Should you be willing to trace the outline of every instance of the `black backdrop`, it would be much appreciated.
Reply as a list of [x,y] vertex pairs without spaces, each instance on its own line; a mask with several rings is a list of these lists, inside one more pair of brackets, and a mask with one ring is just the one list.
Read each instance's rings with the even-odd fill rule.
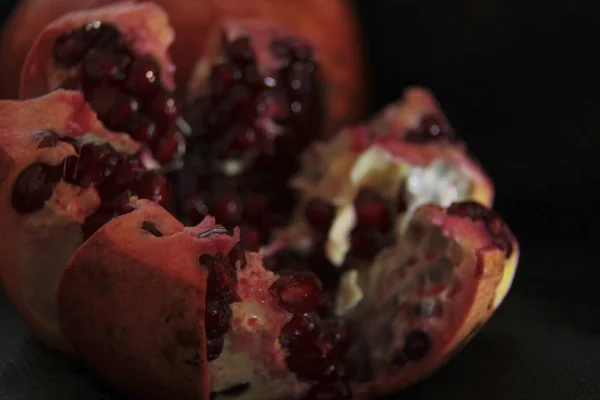
[[[402,399],[600,399],[600,340],[600,302],[595,294],[600,271],[595,242],[600,202],[595,195],[600,173],[597,151],[600,141],[598,117],[600,87],[599,68],[600,11],[593,2],[490,0],[465,0],[457,3],[438,0],[356,0],[368,53],[372,92],[372,111],[395,99],[408,84],[419,84],[432,88],[456,129],[492,176],[497,188],[496,208],[506,218],[522,244],[522,257],[513,292],[492,320],[457,359],[427,382],[403,393]],[[0,298],[0,399],[33,398],[113,398],[113,394],[82,370],[42,348]],[[15,1],[0,0],[0,6],[8,10]]]

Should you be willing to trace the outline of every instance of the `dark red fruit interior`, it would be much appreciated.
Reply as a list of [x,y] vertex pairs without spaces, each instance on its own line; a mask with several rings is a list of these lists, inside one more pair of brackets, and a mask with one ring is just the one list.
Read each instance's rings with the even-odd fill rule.
[[[257,250],[261,244],[267,243],[274,228],[284,225],[289,219],[295,200],[294,194],[288,187],[289,178],[299,169],[299,153],[316,139],[322,136],[322,125],[324,114],[323,91],[319,68],[311,48],[292,39],[274,40],[269,48],[261,51],[268,51],[280,62],[280,67],[264,76],[260,73],[250,37],[240,37],[230,41],[223,38],[223,57],[212,69],[208,91],[200,96],[191,107],[190,116],[193,134],[188,146],[190,178],[185,185],[193,187],[193,198],[187,201],[185,211],[191,223],[197,222],[205,215],[214,215],[218,222],[228,226],[239,225],[242,230],[242,240],[248,249]],[[229,171],[232,161],[238,165],[236,171]]]
[[479,203],[474,201],[455,202],[447,209],[447,214],[470,218],[474,221],[481,221],[490,235],[493,244],[502,250],[507,258],[513,253],[512,236],[504,222],[496,212],[487,208]]
[[236,292],[237,288],[236,262],[241,261],[241,267],[244,267],[244,255],[241,246],[235,246],[229,254],[225,256],[219,253],[214,256],[206,255],[202,255],[199,260],[200,264],[207,268],[208,272],[206,303],[205,323],[207,340],[207,359],[210,361],[217,359],[223,350],[224,342],[224,336],[231,327],[232,311],[230,307],[230,303],[242,301]]
[[[352,343],[352,329],[349,321],[331,316],[324,299],[323,287],[317,276],[311,272],[299,271],[281,275],[279,279],[270,286],[269,291],[281,308],[292,313],[293,317],[280,331],[280,343],[287,352],[286,362],[290,370],[295,373],[300,380],[315,382],[306,398],[311,399],[321,398],[342,399],[351,398],[347,382],[354,377],[354,369],[346,357]],[[327,395],[336,397],[318,397]]]
[[62,178],[65,182],[82,187],[92,187],[97,190],[102,201],[100,208],[87,218],[82,227],[86,239],[111,219],[133,210],[128,204],[131,196],[152,200],[170,209],[171,197],[170,185],[159,172],[146,170],[136,155],[129,155],[117,152],[110,144],[102,142],[84,142],[78,139],[60,136],[48,131],[42,131],[35,134],[39,139],[38,148],[46,148],[55,146],[62,141],[70,143],[78,154],[66,158],[57,166],[35,163],[24,169],[18,177],[13,190],[12,199],[13,206],[18,213],[25,214],[39,210],[52,195],[55,186]]
[[184,149],[184,138],[180,130],[178,122],[180,116],[178,104],[173,94],[162,86],[160,79],[161,67],[152,57],[135,55],[126,45],[119,30],[114,26],[99,22],[93,22],[73,31],[63,34],[55,41],[52,51],[57,66],[74,70],[72,75],[64,81],[61,87],[73,90],[81,90],[88,101],[97,112],[100,119],[106,126],[115,131],[126,132],[149,147],[159,163],[164,164],[179,159]]

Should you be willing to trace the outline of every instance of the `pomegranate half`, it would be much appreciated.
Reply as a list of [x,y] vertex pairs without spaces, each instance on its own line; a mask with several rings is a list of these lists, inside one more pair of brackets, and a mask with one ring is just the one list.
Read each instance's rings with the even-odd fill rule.
[[0,101],[0,221],[12,231],[0,243],[0,279],[10,299],[29,324],[49,346],[65,350],[70,348],[64,341],[57,325],[55,295],[58,279],[71,256],[84,240],[103,224],[114,217],[130,211],[129,199],[134,196],[150,199],[168,206],[170,195],[169,185],[163,177],[148,168],[155,164],[129,136],[111,132],[103,126],[80,93],[60,90],[48,95],[27,101]]
[[[196,61],[205,54],[208,44],[205,39],[215,23],[225,19],[251,18],[262,19],[279,25],[288,27],[316,44],[323,55],[323,70],[333,99],[329,118],[334,129],[350,119],[360,118],[365,106],[362,45],[359,40],[353,11],[346,0],[333,0],[325,2],[318,0],[259,0],[255,1],[235,0],[154,0],[168,15],[176,35],[172,48],[173,59],[177,68],[177,81],[180,89],[185,88]],[[69,12],[93,9],[113,3],[131,4],[129,0],[26,0],[19,3],[0,41],[0,59],[12,61],[1,64],[0,73],[0,98],[13,98],[18,95],[18,78],[27,53],[38,33],[48,24]]]

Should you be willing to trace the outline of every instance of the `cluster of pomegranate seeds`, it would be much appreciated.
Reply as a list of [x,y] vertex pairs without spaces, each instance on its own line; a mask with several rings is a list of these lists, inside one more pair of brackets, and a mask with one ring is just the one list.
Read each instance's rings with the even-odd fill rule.
[[460,216],[469,218],[474,221],[481,221],[490,235],[493,244],[502,250],[506,257],[510,257],[513,251],[511,235],[507,226],[497,213],[474,201],[464,201],[452,203],[447,210],[447,214]]
[[242,301],[236,292],[237,286],[237,278],[235,265],[238,260],[243,262],[243,251],[238,245],[232,249],[229,255],[225,256],[219,253],[214,256],[206,255],[200,256],[199,261],[209,271],[207,283],[206,304],[205,321],[207,340],[207,359],[210,361],[217,359],[223,350],[224,342],[224,336],[231,326],[232,312],[230,303]]
[[92,234],[111,219],[133,210],[128,204],[131,196],[152,200],[168,208],[171,200],[170,186],[164,177],[156,171],[148,171],[135,155],[129,155],[117,152],[110,144],[102,142],[87,142],[67,137],[61,137],[52,132],[43,131],[33,135],[39,139],[38,148],[46,148],[55,146],[61,141],[69,142],[75,149],[78,155],[67,157],[57,166],[35,163],[24,169],[17,179],[13,192],[13,206],[17,212],[24,214],[33,212],[43,208],[45,201],[52,196],[54,185],[62,179],[66,182],[81,187],[95,187],[102,201],[100,208],[86,219],[82,228],[86,238]]
[[[360,190],[355,200],[355,206],[357,222],[355,227],[351,233],[351,255],[360,259],[370,260],[381,249],[393,243],[393,235],[391,231],[396,213],[404,211],[406,206],[402,191],[399,191],[397,206],[393,207],[390,201],[379,195],[375,190],[366,187]],[[305,216],[307,221],[314,230],[318,237],[327,234],[333,221],[335,211],[334,206],[323,199],[313,198],[308,201],[305,207]]]
[[353,377],[354,370],[345,357],[352,343],[352,330],[348,321],[335,317],[321,317],[326,314],[322,285],[316,275],[306,270],[283,275],[269,287],[270,294],[275,298],[280,307],[293,314],[293,318],[280,331],[280,344],[288,351],[286,361],[289,368],[300,380],[317,381],[307,395],[306,399],[326,399],[339,400],[352,398],[347,381]]
[[421,119],[419,126],[415,129],[408,132],[403,138],[408,141],[421,143],[433,141],[443,141],[452,142],[456,140],[456,135],[453,129],[447,122],[442,120],[439,116],[433,115],[424,115]]
[[191,223],[197,222],[206,215],[214,215],[218,222],[228,226],[239,225],[242,231],[242,239],[246,249],[255,250],[269,241],[272,229],[287,224],[296,200],[295,195],[288,186],[289,178],[298,171],[300,152],[321,135],[324,107],[320,73],[311,48],[292,39],[274,40],[268,50],[280,64],[280,68],[262,76],[259,68],[250,37],[240,37],[233,40],[223,39],[224,56],[213,67],[207,93],[200,96],[192,107],[190,119],[193,133],[188,145],[188,163],[197,181],[195,195],[187,204],[187,215]]
[[112,130],[129,133],[132,137],[148,146],[159,163],[165,164],[180,158],[184,148],[184,139],[178,123],[180,115],[178,104],[173,94],[162,86],[160,80],[160,67],[154,59],[148,56],[135,56],[123,42],[121,33],[113,26],[99,22],[93,22],[71,32],[61,35],[55,42],[52,50],[57,65],[64,68],[80,67],[78,71],[64,81],[61,87],[73,90],[81,90],[97,113],[101,121]]

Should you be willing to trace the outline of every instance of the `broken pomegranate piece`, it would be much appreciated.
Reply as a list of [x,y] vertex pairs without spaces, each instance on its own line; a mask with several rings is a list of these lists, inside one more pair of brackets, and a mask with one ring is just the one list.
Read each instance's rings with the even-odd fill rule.
[[144,161],[152,163],[150,158],[141,151],[140,146],[127,136],[111,132],[104,127],[79,92],[59,90],[48,95],[27,101],[0,101],[0,199],[0,221],[12,231],[0,244],[0,277],[9,297],[26,320],[49,346],[69,350],[57,326],[54,296],[59,277],[71,256],[86,237],[113,218],[131,211],[129,201],[132,196],[149,199],[169,207],[170,188],[164,177],[146,166]]
[[41,32],[29,52],[23,70],[21,84],[21,98],[31,98],[59,88],[82,91],[104,125],[115,131],[126,132],[151,150],[158,163],[167,164],[179,160],[185,148],[183,132],[187,132],[187,126],[180,116],[180,107],[174,93],[174,67],[167,52],[174,36],[166,15],[162,9],[152,3],[118,5],[67,14],[49,25]]
[[329,271],[332,265],[343,269],[370,262],[381,250],[394,244],[398,232],[418,206],[429,203],[447,206],[454,201],[472,199],[488,205],[492,202],[493,188],[488,178],[477,163],[468,157],[464,145],[457,138],[432,95],[422,88],[408,89],[401,100],[389,106],[365,125],[345,129],[327,143],[314,143],[304,155],[303,167],[291,183],[300,192],[301,196],[292,224],[279,232],[276,238],[307,255],[315,249],[324,249],[326,256],[319,265],[313,264],[313,271]]
[[287,222],[294,203],[294,194],[288,186],[288,180],[298,170],[301,151],[324,134],[324,125],[327,113],[321,68],[312,45],[294,34],[263,21],[225,21],[216,28],[209,39],[209,53],[199,61],[189,86],[188,99],[190,104],[188,116],[193,132],[188,144],[187,161],[185,209],[189,223],[196,223],[207,215],[214,215],[218,222],[230,227],[240,225],[244,244],[249,250],[256,250],[270,240],[271,231]]
[[[518,244],[507,226],[493,211],[473,201],[451,203],[447,209],[431,204],[420,206],[397,238],[396,244],[381,251],[367,268],[356,270],[351,280],[343,276],[337,304],[347,303],[348,299],[344,294],[352,290],[359,299],[355,304],[344,309],[343,316],[357,323],[357,331],[367,356],[362,361],[363,369],[358,372],[359,382],[368,376],[369,381],[356,384],[353,389],[358,398],[373,398],[394,392],[421,379],[442,365],[462,347],[490,317],[506,295],[514,276],[519,254]],[[486,221],[493,217],[497,226],[502,228],[502,243]],[[475,209],[486,218],[482,219],[456,210]],[[512,249],[508,255],[505,250],[507,244]]]

